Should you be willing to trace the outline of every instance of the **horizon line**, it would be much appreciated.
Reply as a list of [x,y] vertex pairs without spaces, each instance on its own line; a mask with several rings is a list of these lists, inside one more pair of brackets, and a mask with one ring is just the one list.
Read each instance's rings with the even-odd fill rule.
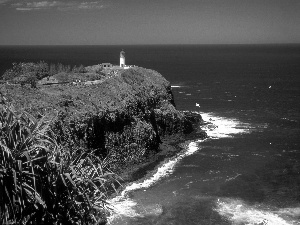
[[0,44],[0,47],[3,47],[8,46],[6,47],[13,46],[38,46],[201,46],[208,45],[206,46],[221,45],[266,45],[300,45],[300,41],[299,43],[250,43],[235,43],[229,44],[225,43],[225,44],[220,43],[210,44]]

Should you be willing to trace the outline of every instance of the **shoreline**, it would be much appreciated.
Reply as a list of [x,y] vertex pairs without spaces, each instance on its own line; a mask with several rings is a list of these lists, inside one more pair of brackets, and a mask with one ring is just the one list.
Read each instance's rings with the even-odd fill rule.
[[[192,125],[190,132],[185,134],[182,132],[166,135],[160,136],[161,142],[159,145],[159,150],[146,157],[139,163],[132,165],[127,165],[122,168],[123,173],[117,173],[120,178],[122,182],[122,186],[118,187],[116,191],[122,190],[129,184],[141,179],[146,178],[154,171],[167,160],[172,158],[185,149],[190,142],[198,140],[203,140],[208,138],[207,131],[201,128],[206,125],[211,123],[211,122],[203,120],[202,116],[199,112],[187,111],[180,111],[183,113],[189,118]],[[116,195],[116,193],[111,193],[110,196],[111,197]],[[199,115],[201,119],[198,121]]]
[[[205,125],[208,121],[204,121],[195,124],[199,127],[189,134],[185,134],[179,133],[165,136],[161,138],[161,142],[159,146],[159,151],[147,157],[140,163],[132,165],[128,165],[123,168],[125,171],[118,175],[122,180],[123,184],[117,190],[119,193],[119,189],[123,189],[129,184],[134,182],[148,177],[151,172],[152,172],[164,162],[169,159],[175,156],[182,151],[187,147],[188,143],[198,140],[203,140],[208,137],[205,131],[201,130],[201,126]],[[111,196],[115,196],[114,192]]]
[[139,180],[145,177],[149,172],[153,170],[160,164],[168,158],[170,158],[174,156],[179,152],[183,150],[179,145],[181,143],[185,141],[185,137],[181,134],[177,134],[173,135],[170,135],[161,139],[162,143],[159,146],[159,150],[157,153],[147,157],[140,163],[139,163],[132,165],[125,166],[125,171],[118,175],[122,178],[122,180],[125,184],[125,186],[132,182]]
[[130,193],[140,189],[147,188],[153,185],[171,171],[177,163],[180,160],[186,156],[192,154],[195,150],[194,146],[190,146],[191,143],[205,140],[208,137],[203,135],[203,132],[193,132],[187,135],[179,134],[170,135],[162,138],[162,142],[159,147],[160,151],[152,156],[146,159],[143,163],[132,166],[119,175],[123,179],[122,186],[117,187],[117,192],[111,193],[108,197],[107,201],[109,205],[110,210],[107,211],[107,218],[108,220],[106,224],[110,224],[114,219],[121,215],[127,215],[137,216],[132,208],[136,203],[130,199]]

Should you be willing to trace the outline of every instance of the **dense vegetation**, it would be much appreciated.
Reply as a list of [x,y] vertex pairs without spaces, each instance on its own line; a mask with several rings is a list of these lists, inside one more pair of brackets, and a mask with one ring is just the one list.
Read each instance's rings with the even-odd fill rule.
[[105,202],[107,191],[116,179],[114,174],[109,170],[106,162],[102,161],[91,152],[78,148],[76,149],[70,149],[60,146],[56,143],[57,138],[50,126],[54,118],[44,116],[37,120],[28,113],[14,111],[13,107],[2,104],[0,108],[0,211],[0,224],[100,224],[105,223],[105,214],[108,206]]
[[[46,77],[49,77],[58,74],[59,82],[71,81],[70,76],[73,76],[77,74],[83,74],[89,72],[83,65],[77,66],[75,65],[73,68],[69,65],[64,65],[60,63],[56,64],[49,64],[43,61],[37,62],[39,63],[27,62],[13,63],[12,68],[6,70],[2,76],[2,80],[7,81],[14,83],[23,85],[27,84],[31,84],[31,87],[35,88],[38,81]],[[99,75],[103,75],[101,68],[96,71],[93,74],[89,73],[87,79],[94,79],[99,78]],[[78,75],[77,78],[81,78]]]
[[[114,172],[118,174],[144,162],[153,157],[159,152],[162,138],[169,135],[189,133],[194,130],[192,124],[201,122],[201,116],[187,115],[176,110],[171,90],[170,83],[155,71],[137,67],[131,69],[119,71],[102,82],[94,85],[73,84],[43,85],[33,88],[27,86],[4,84],[0,85],[0,94],[6,99],[2,101],[1,144],[2,162],[0,182],[2,186],[0,190],[4,197],[0,199],[1,209],[0,219],[4,222],[23,223],[30,222],[54,224],[81,224],[103,222],[106,208],[105,200],[107,193],[111,193],[119,183]],[[14,105],[15,111],[12,107],[2,103],[7,102]],[[199,136],[206,134],[199,132]]]

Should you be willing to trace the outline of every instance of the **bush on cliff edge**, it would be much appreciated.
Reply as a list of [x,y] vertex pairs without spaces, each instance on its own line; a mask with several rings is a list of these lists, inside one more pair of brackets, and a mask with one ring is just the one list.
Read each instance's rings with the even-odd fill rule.
[[108,207],[105,201],[108,186],[112,184],[115,180],[115,175],[108,170],[108,166],[97,158],[91,153],[87,153],[80,149],[75,150],[63,149],[56,144],[56,138],[50,127],[53,118],[42,117],[39,121],[25,112],[21,113],[14,112],[12,108],[5,105],[0,105],[0,224],[98,224],[105,223],[105,213]]

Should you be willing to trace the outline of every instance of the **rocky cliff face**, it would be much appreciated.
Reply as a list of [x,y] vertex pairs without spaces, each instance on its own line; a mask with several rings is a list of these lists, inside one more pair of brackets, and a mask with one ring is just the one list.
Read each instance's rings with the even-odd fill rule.
[[1,87],[1,92],[12,102],[19,108],[35,113],[40,112],[54,114],[58,114],[53,127],[57,134],[59,142],[70,149],[75,150],[79,148],[89,150],[93,150],[101,157],[105,157],[108,162],[117,167],[122,167],[122,164],[135,163],[150,154],[157,152],[162,136],[178,133],[189,133],[194,130],[193,124],[201,122],[201,117],[186,115],[176,110],[174,100],[169,82],[158,73],[152,70],[140,68],[134,68],[120,72],[116,75],[109,78],[98,84],[89,86],[81,85],[74,86],[68,85],[59,85],[46,87],[42,86],[34,90],[26,87],[6,86]]

